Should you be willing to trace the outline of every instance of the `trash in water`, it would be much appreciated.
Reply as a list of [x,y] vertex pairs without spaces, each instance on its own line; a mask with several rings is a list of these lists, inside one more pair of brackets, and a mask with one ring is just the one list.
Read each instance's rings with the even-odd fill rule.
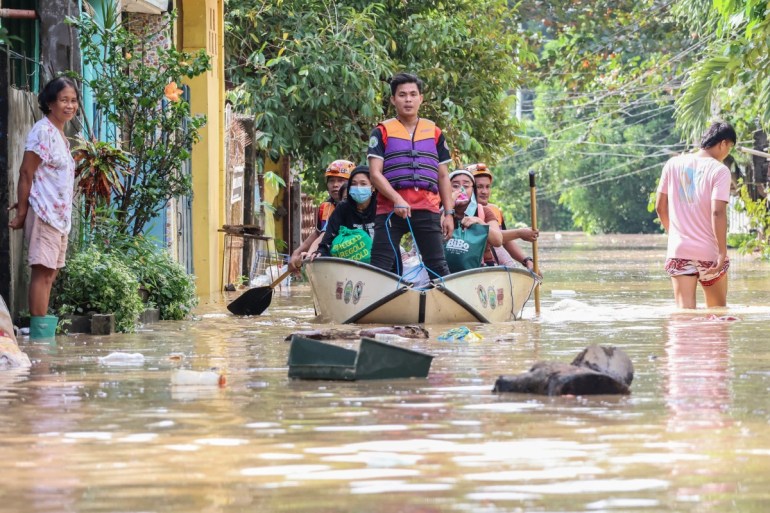
[[171,379],[171,384],[179,386],[219,386],[223,387],[226,383],[226,376],[216,371],[196,371],[184,369],[177,369],[172,372]]
[[467,341],[471,342],[483,340],[483,336],[475,332],[464,326],[451,329],[438,337],[438,341]]
[[184,359],[185,357],[183,353],[173,353],[169,354],[168,359],[172,361],[180,361]]
[[410,342],[411,339],[395,334],[389,333],[377,333],[374,335],[374,339],[381,342],[391,343],[394,342]]
[[710,314],[705,317],[699,317],[692,320],[705,321],[722,321],[727,322],[740,321],[741,319],[735,316],[727,315],[719,316],[715,314]]
[[144,364],[145,358],[141,353],[112,352],[107,356],[98,358],[100,364],[104,365],[127,366]]

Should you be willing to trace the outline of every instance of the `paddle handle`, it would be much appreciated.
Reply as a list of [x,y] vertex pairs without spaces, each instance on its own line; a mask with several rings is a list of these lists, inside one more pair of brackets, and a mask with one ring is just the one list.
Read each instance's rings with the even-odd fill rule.
[[[533,230],[537,230],[537,212],[536,195],[535,174],[534,170],[530,170],[529,173],[531,212],[531,226]],[[537,238],[532,242],[533,260],[533,269],[535,273],[539,274],[538,243]],[[536,315],[540,316],[540,286],[537,284],[534,291],[535,299],[535,307]]]
[[292,273],[292,270],[288,270],[282,274],[272,283],[269,286],[270,289],[273,289],[278,286],[279,283]]

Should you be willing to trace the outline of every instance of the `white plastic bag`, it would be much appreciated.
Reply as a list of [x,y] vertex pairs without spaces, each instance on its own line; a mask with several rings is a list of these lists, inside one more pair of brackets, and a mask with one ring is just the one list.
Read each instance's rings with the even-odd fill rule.
[[421,265],[421,259],[415,255],[404,260],[403,263],[404,269],[402,275],[404,281],[413,283],[416,288],[422,288],[427,287],[430,283],[430,277],[428,272],[425,267]]

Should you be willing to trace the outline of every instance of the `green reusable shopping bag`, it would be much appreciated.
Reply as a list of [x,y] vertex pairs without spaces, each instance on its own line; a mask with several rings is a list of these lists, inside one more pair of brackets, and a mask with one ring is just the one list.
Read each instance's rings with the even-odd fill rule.
[[472,225],[467,229],[459,227],[454,230],[452,237],[446,242],[444,247],[447,264],[451,273],[480,267],[487,242],[489,226],[477,223]]
[[331,248],[330,252],[332,256],[342,258],[369,263],[371,255],[372,240],[368,233],[361,229],[351,229],[344,226],[341,226],[338,234],[332,242]]

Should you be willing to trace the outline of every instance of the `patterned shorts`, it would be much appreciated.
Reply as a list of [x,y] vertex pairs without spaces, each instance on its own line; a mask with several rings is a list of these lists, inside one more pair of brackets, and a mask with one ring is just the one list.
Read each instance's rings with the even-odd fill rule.
[[677,276],[697,276],[700,283],[704,286],[710,286],[717,282],[728,271],[730,264],[729,259],[726,259],[721,269],[716,273],[707,274],[707,270],[717,263],[714,261],[693,260],[674,258],[670,258],[666,260],[665,267],[666,272],[672,277]]

